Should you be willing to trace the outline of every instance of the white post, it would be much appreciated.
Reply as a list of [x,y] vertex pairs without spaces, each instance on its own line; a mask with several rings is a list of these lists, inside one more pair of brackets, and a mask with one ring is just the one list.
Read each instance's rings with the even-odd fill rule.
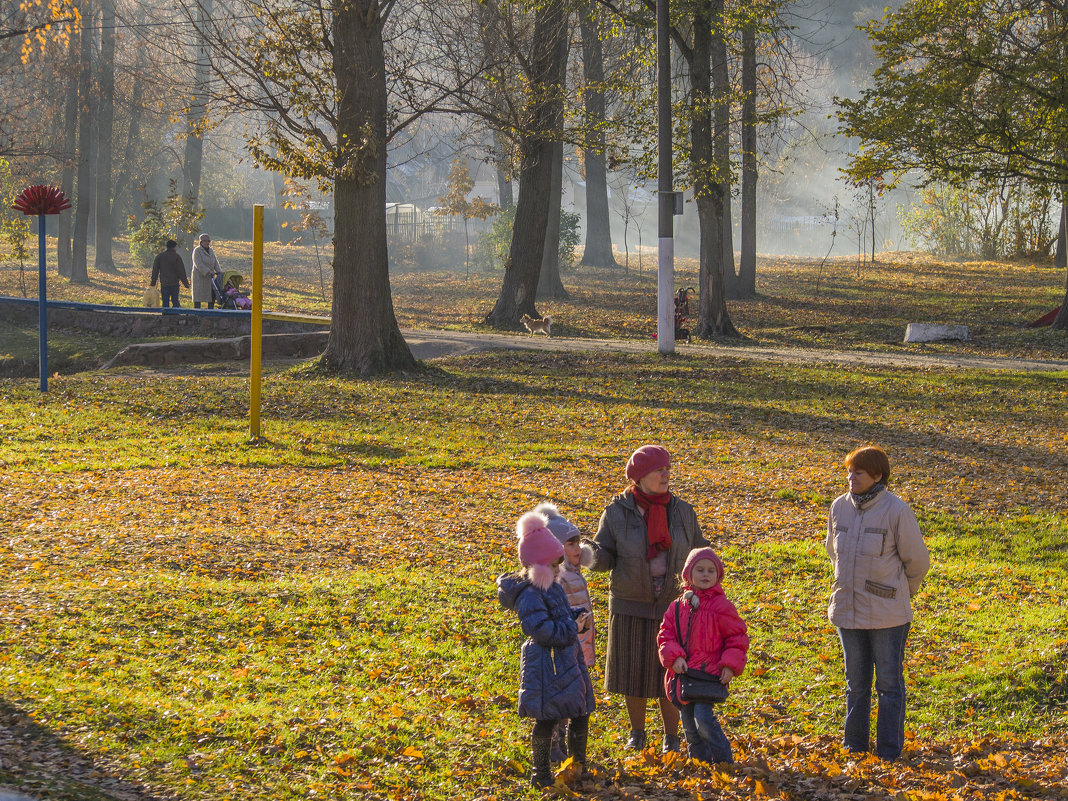
[[669,0],[656,0],[657,56],[658,146],[658,304],[658,352],[662,354],[674,354],[674,272],[673,227],[674,199],[673,186],[670,54]]

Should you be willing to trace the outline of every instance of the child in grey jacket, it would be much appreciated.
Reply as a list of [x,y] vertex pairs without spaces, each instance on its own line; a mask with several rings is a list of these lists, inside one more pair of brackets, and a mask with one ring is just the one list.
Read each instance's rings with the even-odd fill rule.
[[[581,569],[589,567],[593,563],[594,547],[590,541],[583,538],[579,529],[562,515],[556,506],[550,503],[542,503],[533,512],[546,516],[548,522],[547,527],[564,547],[565,557],[558,580],[565,591],[572,610],[582,610],[588,614],[584,619],[589,622],[580,630],[578,636],[587,668],[592,669],[596,662],[595,641],[596,636],[592,605],[587,583]],[[561,720],[554,732],[552,754],[553,762],[560,762],[566,758],[565,749],[567,720]]]

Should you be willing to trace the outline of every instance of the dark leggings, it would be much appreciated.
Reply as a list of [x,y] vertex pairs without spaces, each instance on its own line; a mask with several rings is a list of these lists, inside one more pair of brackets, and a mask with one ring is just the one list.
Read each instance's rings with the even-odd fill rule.
[[[554,729],[558,722],[556,719],[544,720],[535,720],[533,731],[534,737],[551,737]],[[579,735],[588,733],[588,723],[589,715],[571,718],[569,724],[572,732]]]

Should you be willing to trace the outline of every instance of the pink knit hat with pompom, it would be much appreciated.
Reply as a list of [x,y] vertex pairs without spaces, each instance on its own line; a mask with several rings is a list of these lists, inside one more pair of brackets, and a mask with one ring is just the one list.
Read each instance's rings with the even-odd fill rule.
[[530,579],[538,588],[547,589],[555,578],[552,566],[565,555],[563,545],[548,528],[548,519],[543,515],[532,511],[520,516],[516,526],[518,541],[518,554],[521,564],[530,569]]

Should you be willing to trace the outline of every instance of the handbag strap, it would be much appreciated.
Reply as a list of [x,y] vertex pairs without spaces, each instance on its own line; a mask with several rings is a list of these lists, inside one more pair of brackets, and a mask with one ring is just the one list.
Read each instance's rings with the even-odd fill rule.
[[[686,656],[688,662],[689,658],[688,651],[689,627],[689,619],[684,637],[682,638],[680,616],[680,610],[682,599],[676,599],[675,610],[676,631],[680,638],[680,643]],[[692,606],[691,608],[691,617],[692,615]]]

